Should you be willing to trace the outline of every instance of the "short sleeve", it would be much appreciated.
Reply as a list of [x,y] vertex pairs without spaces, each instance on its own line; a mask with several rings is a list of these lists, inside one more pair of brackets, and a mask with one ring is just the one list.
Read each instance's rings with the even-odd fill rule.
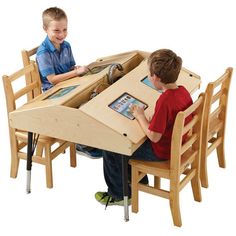
[[165,131],[168,121],[168,111],[167,107],[164,102],[163,99],[159,98],[156,104],[155,111],[155,112],[152,118],[151,122],[149,126],[149,130],[163,134]]
[[52,60],[49,52],[46,52],[42,53],[38,55],[37,56],[37,62],[39,69],[40,72],[43,77],[47,77],[48,75],[55,74],[54,65],[53,67],[53,62]]

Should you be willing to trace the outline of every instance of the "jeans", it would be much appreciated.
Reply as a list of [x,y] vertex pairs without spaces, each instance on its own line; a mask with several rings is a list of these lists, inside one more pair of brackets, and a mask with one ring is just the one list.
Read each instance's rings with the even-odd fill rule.
[[[112,196],[115,200],[118,200],[123,199],[123,190],[122,169],[122,154],[107,151],[103,151],[103,165],[104,175],[105,181],[108,187],[108,194]],[[133,154],[133,155],[127,158],[131,159],[149,161],[163,161],[163,159],[158,158],[153,152],[150,140],[146,140]],[[128,178],[131,179],[131,169],[129,165],[128,172]],[[129,184],[129,197],[131,197],[131,189]],[[146,180],[148,181],[147,177],[146,175]]]

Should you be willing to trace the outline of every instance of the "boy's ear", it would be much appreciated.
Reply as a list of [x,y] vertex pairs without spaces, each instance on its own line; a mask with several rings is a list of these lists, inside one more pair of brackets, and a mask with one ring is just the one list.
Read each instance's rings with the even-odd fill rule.
[[159,81],[161,81],[160,76],[159,78],[156,74],[152,75],[154,76],[154,80],[161,82]]
[[47,30],[47,27],[43,25],[44,32],[45,31]]

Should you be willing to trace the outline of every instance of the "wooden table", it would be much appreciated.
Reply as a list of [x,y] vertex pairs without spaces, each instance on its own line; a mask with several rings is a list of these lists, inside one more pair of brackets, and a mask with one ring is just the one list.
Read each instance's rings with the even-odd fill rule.
[[[134,97],[149,105],[145,111],[148,116],[153,114],[156,101],[161,93],[141,82],[148,75],[147,60],[149,53],[138,51],[133,51],[97,59],[95,62],[91,63],[90,68],[106,65],[108,66],[98,73],[74,78],[58,84],[48,91],[11,113],[10,114],[10,125],[15,128],[22,130],[28,131],[28,148],[27,169],[28,173],[27,186],[27,192],[30,192],[30,188],[32,155],[32,134],[35,133],[90,146],[97,148],[131,156],[134,151],[145,141],[146,137],[136,120],[131,120],[115,111],[108,106],[125,92]],[[184,85],[191,94],[199,87],[201,82],[199,76],[183,67],[177,81],[178,85]],[[107,82],[110,66],[115,63],[119,64],[123,67],[123,71],[114,71],[115,77],[122,77],[107,88],[97,96],[90,100],[90,95],[99,84]],[[123,176],[125,221],[129,221],[128,208],[128,182],[127,178],[128,166],[128,160],[124,157],[122,162],[123,164]],[[57,95],[62,93],[65,92],[63,96]]]

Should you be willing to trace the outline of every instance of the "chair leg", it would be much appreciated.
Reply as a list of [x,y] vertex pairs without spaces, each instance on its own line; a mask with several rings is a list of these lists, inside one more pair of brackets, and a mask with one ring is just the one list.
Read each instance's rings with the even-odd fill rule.
[[11,138],[11,162],[10,177],[12,178],[16,178],[18,173],[19,163],[18,152],[17,144],[18,142],[15,138]]
[[77,166],[76,153],[76,145],[73,143],[71,143],[70,146],[70,166],[72,167],[76,167]]
[[138,170],[134,167],[132,165],[132,212],[137,213],[139,209],[138,208],[138,181],[139,183],[138,178]]
[[172,215],[173,222],[175,226],[181,227],[182,225],[181,215],[180,211],[179,200],[179,188],[178,190],[176,186],[171,186],[174,184],[170,183],[170,207]]
[[154,176],[154,188],[156,189],[160,189],[161,187],[161,182],[160,179],[161,181],[160,177],[156,176]]
[[207,157],[205,153],[202,155],[205,155],[201,157],[200,171],[200,175],[201,185],[203,187],[208,188],[208,181],[207,166]]
[[52,165],[51,154],[50,156],[51,152],[51,148],[50,145],[46,144],[45,147],[45,159],[46,175],[46,184],[48,188],[52,188],[53,186],[53,182],[52,169]]
[[18,173],[19,163],[19,159],[17,155],[17,152],[13,153],[13,152],[12,150],[11,162],[10,177],[12,178],[16,178]]
[[37,145],[36,152],[36,156],[38,156],[42,157],[43,153],[43,147],[42,143],[38,143]]
[[225,161],[224,146],[224,139],[221,144],[217,147],[217,154],[219,166],[222,168],[225,168],[226,166]]
[[201,202],[202,199],[201,192],[200,180],[199,180],[198,176],[196,176],[191,180],[191,184],[194,198],[195,201]]

